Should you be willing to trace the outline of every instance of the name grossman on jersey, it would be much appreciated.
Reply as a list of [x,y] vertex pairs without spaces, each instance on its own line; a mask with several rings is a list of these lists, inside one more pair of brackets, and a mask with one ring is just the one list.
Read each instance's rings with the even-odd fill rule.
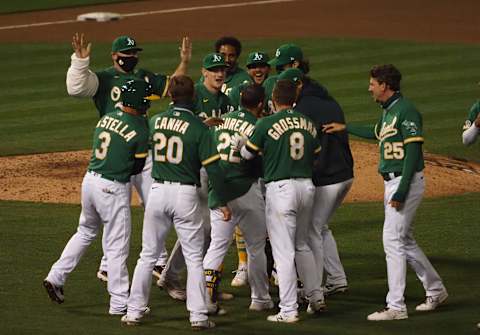
[[111,131],[118,134],[125,139],[126,142],[128,142],[136,136],[137,132],[134,130],[128,131],[129,125],[124,123],[123,121],[117,119],[110,116],[105,116],[97,123],[96,128],[103,128]]
[[311,134],[315,139],[317,135],[317,130],[312,122],[304,118],[298,117],[284,117],[276,122],[268,129],[267,133],[272,139],[277,140],[281,137],[282,134],[289,130],[294,129],[300,129],[305,130]]

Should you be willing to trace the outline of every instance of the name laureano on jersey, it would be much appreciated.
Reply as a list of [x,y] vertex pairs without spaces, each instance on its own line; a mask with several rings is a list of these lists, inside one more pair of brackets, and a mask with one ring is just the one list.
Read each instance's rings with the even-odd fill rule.
[[308,132],[316,139],[317,133],[316,128],[312,122],[304,118],[300,117],[285,117],[275,122],[268,130],[267,133],[273,140],[278,140],[281,136],[283,134],[289,130],[294,129],[300,129],[304,130]]
[[215,127],[216,130],[228,130],[240,133],[248,137],[251,137],[255,128],[255,126],[248,121],[241,119],[227,117],[224,119],[224,123]]

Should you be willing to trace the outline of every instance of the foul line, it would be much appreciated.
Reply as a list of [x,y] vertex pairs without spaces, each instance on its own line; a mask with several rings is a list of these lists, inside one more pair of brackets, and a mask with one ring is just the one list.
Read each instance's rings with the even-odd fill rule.
[[[129,17],[172,13],[210,9],[241,7],[256,5],[274,4],[275,3],[292,2],[299,1],[297,0],[267,0],[263,1],[256,1],[244,3],[237,3],[214,5],[210,5],[191,7],[173,9],[150,11],[133,13],[125,14],[119,14],[123,17]],[[28,24],[6,26],[0,27],[0,30],[5,30],[14,29],[35,27],[53,25],[71,23],[78,22],[82,22],[75,20],[72,19],[68,20],[55,21],[47,22],[43,22]]]

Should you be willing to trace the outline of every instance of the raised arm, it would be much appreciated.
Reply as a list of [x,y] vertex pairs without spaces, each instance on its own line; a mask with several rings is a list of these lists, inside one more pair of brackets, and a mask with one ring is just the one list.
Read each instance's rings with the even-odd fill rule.
[[67,91],[70,96],[79,97],[93,97],[98,90],[99,82],[97,75],[89,69],[89,59],[91,48],[91,43],[88,42],[83,34],[75,33],[72,39],[72,47],[74,51],[71,57],[71,64],[67,71],[66,82]]
[[179,47],[180,53],[180,62],[178,66],[172,76],[185,75],[187,74],[189,62],[190,62],[192,53],[192,44],[189,38],[190,37],[183,37],[181,47]]

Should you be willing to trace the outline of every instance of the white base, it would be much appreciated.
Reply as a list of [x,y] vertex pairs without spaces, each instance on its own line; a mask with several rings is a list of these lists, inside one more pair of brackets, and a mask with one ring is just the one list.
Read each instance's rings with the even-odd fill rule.
[[82,14],[77,16],[77,21],[91,21],[104,22],[117,20],[121,19],[121,15],[117,13],[107,12],[91,12],[93,13],[88,13]]

